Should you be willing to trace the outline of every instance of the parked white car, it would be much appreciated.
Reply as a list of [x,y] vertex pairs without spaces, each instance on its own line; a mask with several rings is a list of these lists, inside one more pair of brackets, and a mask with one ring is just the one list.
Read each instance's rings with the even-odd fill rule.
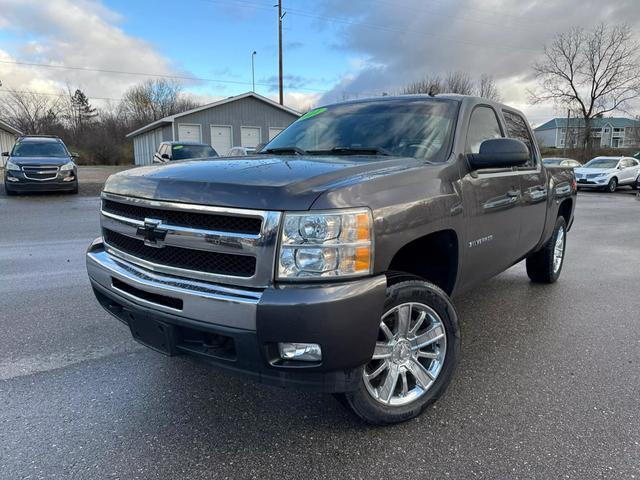
[[625,185],[633,187],[637,186],[640,182],[640,162],[634,158],[628,157],[606,157],[603,156],[592,159],[583,166],[574,170],[576,177],[578,188],[594,188],[603,189],[610,192],[614,192],[618,186]]
[[237,147],[233,147],[224,155],[227,157],[240,156],[244,156],[253,155],[256,153],[256,149],[251,147],[247,147],[235,146]]

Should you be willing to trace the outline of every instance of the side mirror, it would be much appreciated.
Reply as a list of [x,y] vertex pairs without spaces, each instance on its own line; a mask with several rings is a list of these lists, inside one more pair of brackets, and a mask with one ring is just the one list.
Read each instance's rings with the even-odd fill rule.
[[3,152],[2,151],[2,156],[8,157],[9,156],[9,152],[5,152],[7,151]]
[[490,168],[508,168],[525,164],[530,158],[530,154],[527,146],[520,140],[509,138],[496,138],[483,141],[480,146],[479,153],[475,154],[468,154],[468,160],[470,165],[473,170]]
[[163,153],[161,156],[161,158],[165,159],[170,160],[170,156],[167,153]]
[[79,158],[80,155],[79,154],[75,152],[71,152],[71,157],[74,158]]

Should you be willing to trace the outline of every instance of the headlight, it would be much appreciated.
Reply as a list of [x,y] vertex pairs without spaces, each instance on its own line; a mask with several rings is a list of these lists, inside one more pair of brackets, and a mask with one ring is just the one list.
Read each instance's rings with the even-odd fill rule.
[[68,162],[60,167],[60,171],[66,171],[73,170],[73,169],[75,166],[76,165],[72,162]]
[[20,171],[21,169],[18,165],[10,161],[7,161],[6,166],[6,170],[16,171]]
[[373,248],[372,239],[372,216],[369,209],[353,209],[319,213],[285,213],[278,258],[278,279],[300,279],[334,277],[350,277],[370,274],[372,269]]

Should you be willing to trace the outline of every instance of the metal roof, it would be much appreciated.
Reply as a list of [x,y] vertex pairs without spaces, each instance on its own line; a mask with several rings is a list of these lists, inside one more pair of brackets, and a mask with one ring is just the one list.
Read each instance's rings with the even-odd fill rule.
[[[636,127],[640,127],[640,120],[631,119],[622,117],[604,117],[602,118],[594,118],[591,122],[592,128],[601,128],[606,125],[610,125],[614,128]],[[550,130],[555,129],[567,127],[567,118],[555,118],[533,129],[536,131]],[[584,119],[580,118],[569,118],[569,128],[584,128]]]
[[253,97],[270,105],[297,116],[302,115],[295,110],[280,104],[268,98],[253,92],[248,92],[235,96],[233,96],[186,111],[159,119],[136,130],[127,134],[126,138],[132,137],[161,126],[167,124],[171,124],[175,119],[194,113],[219,106],[228,103],[246,98]]
[[20,131],[14,127],[1,120],[0,121],[0,129],[4,130],[14,135],[23,135],[23,132]]

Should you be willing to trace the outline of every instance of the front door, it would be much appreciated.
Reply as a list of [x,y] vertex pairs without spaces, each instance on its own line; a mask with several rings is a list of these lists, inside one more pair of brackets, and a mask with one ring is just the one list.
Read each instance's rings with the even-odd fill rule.
[[[466,171],[461,172],[463,201],[465,214],[465,235],[463,247],[464,267],[462,286],[475,284],[508,268],[517,258],[519,254],[518,248],[520,225],[520,213],[518,208],[521,196],[520,181],[520,173],[511,168],[470,170],[466,163]],[[467,137],[466,153],[478,153],[480,145],[486,139],[504,137],[495,109],[489,106],[476,106],[471,115]]]

